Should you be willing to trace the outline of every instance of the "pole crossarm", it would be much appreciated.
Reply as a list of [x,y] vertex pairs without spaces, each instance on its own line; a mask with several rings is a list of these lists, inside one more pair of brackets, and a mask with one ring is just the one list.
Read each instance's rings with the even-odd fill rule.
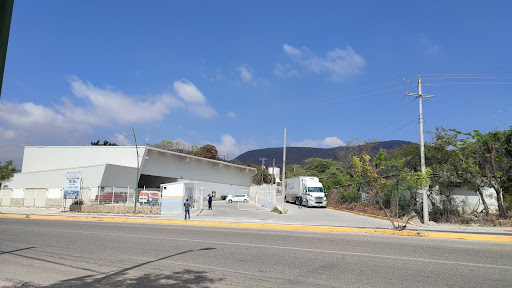
[[420,97],[431,98],[435,96],[433,95],[425,94],[411,93],[406,93],[405,97],[406,96],[412,96],[416,98]]

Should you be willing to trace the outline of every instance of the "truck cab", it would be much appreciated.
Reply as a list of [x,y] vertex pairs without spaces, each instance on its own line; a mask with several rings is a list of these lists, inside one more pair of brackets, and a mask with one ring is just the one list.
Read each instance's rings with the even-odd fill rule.
[[303,191],[302,190],[303,205],[307,207],[327,207],[327,200],[322,183],[316,179],[312,178],[306,178],[301,180],[303,181],[302,185]]

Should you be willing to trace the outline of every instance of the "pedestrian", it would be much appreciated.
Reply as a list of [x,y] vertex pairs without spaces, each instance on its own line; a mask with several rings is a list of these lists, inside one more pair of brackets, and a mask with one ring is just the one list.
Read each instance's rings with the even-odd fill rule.
[[301,209],[302,208],[302,204],[303,200],[302,196],[299,196],[298,201],[298,203],[299,207],[297,208]]
[[187,198],[184,204],[185,210],[185,220],[187,219],[187,215],[188,213],[188,218],[190,221],[190,203],[187,201],[189,201]]
[[211,194],[208,194],[208,210],[212,210],[212,202],[213,198]]

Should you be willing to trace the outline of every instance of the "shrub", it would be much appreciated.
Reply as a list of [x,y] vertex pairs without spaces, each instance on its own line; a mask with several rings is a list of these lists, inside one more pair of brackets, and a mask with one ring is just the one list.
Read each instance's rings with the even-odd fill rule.
[[72,204],[73,205],[84,205],[84,204],[83,200],[79,199],[80,200],[74,200]]
[[282,214],[282,212],[278,207],[275,207],[270,211],[278,214]]

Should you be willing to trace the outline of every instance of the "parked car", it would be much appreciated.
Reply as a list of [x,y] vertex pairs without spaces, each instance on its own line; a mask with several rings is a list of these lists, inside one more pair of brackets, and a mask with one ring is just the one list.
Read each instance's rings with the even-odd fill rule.
[[121,202],[126,203],[127,201],[126,195],[125,193],[115,192],[106,192],[99,195],[96,195],[95,201],[101,203],[109,203],[113,202],[117,203]]
[[244,203],[248,203],[249,199],[248,195],[246,194],[241,194],[231,195],[231,194],[226,197],[226,202],[229,203],[243,201]]

